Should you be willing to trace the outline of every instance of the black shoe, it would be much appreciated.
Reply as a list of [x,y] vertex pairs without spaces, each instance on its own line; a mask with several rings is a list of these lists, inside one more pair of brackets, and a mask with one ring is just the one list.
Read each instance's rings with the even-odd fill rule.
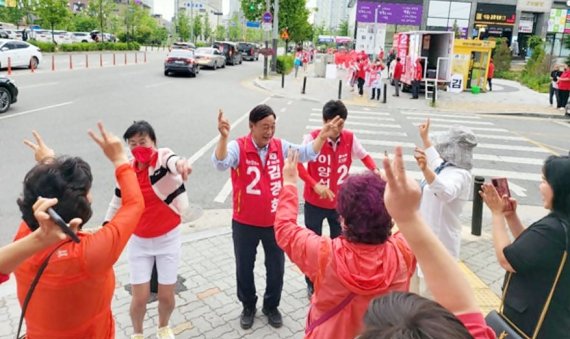
[[282,325],[282,316],[279,310],[275,307],[275,308],[268,309],[264,308],[262,310],[263,314],[264,314],[268,317],[268,321],[271,326],[275,328],[280,328]]
[[412,97],[409,99],[418,99],[418,97]]
[[395,97],[399,97],[399,95],[394,94],[391,96]]
[[309,300],[310,300],[312,296],[314,293],[314,287],[312,285],[308,285],[307,288],[307,296]]
[[249,329],[253,326],[254,319],[256,312],[256,308],[253,306],[245,306],[240,316],[240,325],[242,329]]
[[375,97],[371,97],[370,100],[375,100]]

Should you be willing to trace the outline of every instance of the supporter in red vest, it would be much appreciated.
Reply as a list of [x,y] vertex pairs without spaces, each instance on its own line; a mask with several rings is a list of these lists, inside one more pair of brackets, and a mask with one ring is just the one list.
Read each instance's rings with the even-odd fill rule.
[[[362,146],[354,134],[341,126],[339,133],[328,139],[316,160],[308,162],[306,170],[302,164],[298,164],[299,176],[305,183],[303,196],[305,200],[304,209],[305,225],[318,235],[322,235],[322,222],[327,219],[330,230],[330,236],[333,240],[341,234],[340,220],[336,208],[336,197],[339,187],[347,178],[352,162],[352,157],[359,159],[370,170],[378,174],[380,173],[375,162]],[[340,101],[331,100],[323,106],[323,124],[327,124],[338,116],[345,121],[348,113],[346,106]],[[313,141],[320,133],[320,129],[316,129],[304,137],[303,144],[307,144]],[[310,279],[306,276],[308,297],[313,294],[314,286]]]
[[568,66],[564,66],[565,70],[558,78],[559,97],[560,101],[558,104],[558,109],[565,111],[566,116],[570,115],[566,111],[566,105],[567,105],[570,92],[570,69]]
[[418,99],[419,97],[419,93],[422,77],[423,79],[423,68],[420,57],[416,61],[414,69],[414,78],[412,82],[412,99]]
[[403,65],[402,65],[400,57],[396,57],[396,63],[394,69],[393,77],[395,89],[395,93],[393,96],[399,97],[400,84],[400,80],[403,72]]
[[488,67],[488,71],[487,78],[489,87],[489,91],[492,91],[492,80],[494,76],[495,66],[493,62],[493,59],[490,59],[490,62]]
[[337,134],[343,120],[339,116],[326,124],[313,142],[299,146],[274,137],[276,116],[272,108],[266,105],[258,105],[252,109],[249,115],[249,123],[250,133],[228,143],[230,124],[220,109],[218,117],[218,129],[221,136],[211,159],[218,170],[226,170],[230,168],[233,191],[232,235],[235,254],[238,298],[243,305],[243,310],[240,317],[240,326],[245,329],[252,327],[256,310],[257,298],[253,272],[258,244],[261,240],[265,254],[265,266],[267,270],[267,282],[262,311],[268,318],[270,325],[277,328],[282,326],[282,316],[278,309],[283,285],[284,265],[284,253],[277,245],[273,228],[279,195],[283,183],[282,173],[284,158],[291,149],[299,149],[300,160],[304,162],[314,160],[328,138]]
[[356,71],[357,84],[360,96],[363,96],[364,91],[364,87],[366,75],[367,67],[367,60],[365,56],[361,56],[359,60],[358,58],[357,65],[357,73]]

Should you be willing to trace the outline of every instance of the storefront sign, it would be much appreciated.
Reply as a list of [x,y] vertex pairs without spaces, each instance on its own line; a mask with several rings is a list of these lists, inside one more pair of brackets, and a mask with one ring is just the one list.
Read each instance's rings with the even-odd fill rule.
[[463,90],[463,83],[464,79],[462,74],[453,74],[451,78],[451,80],[448,87],[448,91],[452,93],[461,93]]
[[377,22],[381,23],[392,24],[405,25],[420,26],[421,23],[423,6],[419,4],[409,3],[387,3],[365,2],[358,1],[356,18],[357,22],[368,23],[372,23],[376,22],[376,12],[377,14]]
[[368,54],[378,54],[381,48],[383,50],[385,46],[386,24],[384,23],[379,23],[376,30],[373,23],[364,23],[358,22],[356,42],[355,50],[359,51],[364,50]]
[[508,5],[502,5],[482,3],[478,3],[475,18],[475,25],[487,25],[510,26],[514,26],[516,19],[516,7]]
[[550,16],[548,22],[548,32],[557,33],[563,33],[566,23],[566,19],[568,11],[565,9],[551,9]]
[[517,9],[520,11],[540,13],[548,13],[552,6],[552,0],[517,0]]
[[532,20],[520,19],[519,21],[518,32],[521,33],[532,33],[533,31],[533,26],[534,24]]

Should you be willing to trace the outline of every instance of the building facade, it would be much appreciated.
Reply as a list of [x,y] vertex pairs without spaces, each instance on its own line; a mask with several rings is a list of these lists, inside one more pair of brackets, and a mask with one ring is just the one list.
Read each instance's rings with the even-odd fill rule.
[[527,47],[528,39],[535,34],[546,39],[547,50],[556,56],[567,56],[569,53],[563,45],[565,35],[570,34],[570,9],[566,1],[548,0],[393,0],[350,0],[348,4],[349,11],[348,15],[350,31],[354,33],[354,38],[358,40],[359,27],[367,25],[385,30],[385,48],[390,48],[392,44],[392,37],[395,32],[414,30],[430,30],[439,31],[456,30],[462,38],[475,38],[484,39],[501,37],[506,39],[514,54],[522,57],[528,56],[530,52]]
[[317,0],[317,9],[314,13],[314,21],[315,25],[323,26],[329,29],[334,32],[338,29],[341,22],[349,19],[349,15],[348,0]]

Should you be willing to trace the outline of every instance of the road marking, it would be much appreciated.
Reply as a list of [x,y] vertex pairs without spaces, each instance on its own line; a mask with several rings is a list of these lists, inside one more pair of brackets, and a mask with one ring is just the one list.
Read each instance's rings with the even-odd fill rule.
[[365,111],[370,111],[370,108],[365,108],[367,107],[363,108]]
[[[538,147],[520,146],[489,144],[478,144],[476,150],[482,148],[495,149],[519,151],[523,151],[543,153],[548,153],[548,152]],[[366,139],[358,139],[362,145],[383,146],[388,146],[392,147],[399,146],[411,148],[415,148],[417,144],[413,143],[396,141],[370,140]],[[528,164],[537,164],[539,160],[529,160],[529,158],[523,158],[503,156],[487,155],[483,155],[479,154],[478,157],[482,157],[478,160],[513,162],[519,161]]]
[[522,197],[526,197],[527,196],[525,192],[526,192],[526,189],[518,185],[513,183],[512,181],[508,180],[509,187],[512,192],[513,193],[518,196]]
[[362,145],[384,146],[394,147],[399,146],[411,148],[415,148],[417,144],[406,142],[392,141],[376,140],[362,139],[358,139]]
[[[487,125],[491,126],[495,124],[491,122],[482,121],[478,121],[458,120],[430,117],[430,121],[437,121],[453,123],[465,124],[482,125]],[[413,117],[405,117],[409,120],[420,120],[425,121],[425,118],[421,117],[415,117],[411,116]]]
[[524,136],[519,133],[515,132],[512,132],[524,138],[525,138],[526,141],[539,147],[547,152],[557,156],[561,155],[544,144]]
[[[345,125],[360,126],[374,127],[383,128],[389,128],[402,129],[401,125],[395,124],[385,124],[379,123],[359,122],[345,121],[344,123]],[[322,120],[314,119],[309,119],[309,122],[314,122],[318,123],[323,121]]]
[[[507,129],[499,128],[476,127],[468,127],[473,131],[480,131],[499,132],[509,132]],[[444,124],[440,124],[436,123],[438,124],[430,124],[430,126],[438,127],[443,128],[450,128],[454,126],[455,125]],[[418,126],[422,123],[413,123],[414,126]]]
[[288,100],[287,105],[291,105],[293,102],[294,101],[289,101]]
[[23,89],[38,88],[36,87],[50,86],[59,84],[59,82],[47,82],[49,83],[44,83],[31,85],[18,87],[21,91]]
[[481,143],[477,145],[477,148],[481,148],[496,149],[500,150],[519,151],[533,152],[544,153],[549,153],[549,152],[543,149],[538,147],[522,146],[513,145],[495,144],[481,144]]
[[214,201],[220,203],[224,203],[232,190],[232,186],[231,179],[228,179],[224,185],[222,189],[215,198]]
[[[348,115],[355,114],[362,114],[371,116],[376,115],[389,116],[390,114],[391,113],[384,112],[366,111],[359,111],[349,110],[348,113]],[[313,108],[312,111],[318,112],[322,112],[322,109]]]
[[166,81],[165,82],[161,82],[148,85],[145,86],[145,88],[153,88],[161,86],[166,84],[170,84],[172,82]]
[[[537,165],[542,166],[544,162],[544,159],[531,158],[511,157],[501,156],[486,154],[473,154],[473,159],[483,161],[491,161],[505,163],[524,164],[533,165]],[[367,152],[373,158],[380,159],[384,158],[384,153]],[[412,155],[404,154],[404,161],[415,161],[415,159]],[[393,154],[390,154],[390,157],[393,157]],[[408,147],[412,148],[414,145]]]
[[0,117],[0,120],[8,119],[37,112],[46,110],[50,109],[64,106],[69,105],[73,103],[71,100],[70,102],[66,102],[58,104],[47,106],[41,107],[39,108],[26,111],[17,113],[11,115],[5,116]]
[[[190,157],[189,156],[188,163],[191,165],[195,162],[207,152],[219,139],[219,135],[218,135],[213,138],[201,148]],[[238,124],[249,116],[249,112],[247,112],[236,120],[232,125],[231,123],[231,129],[235,128]],[[265,99],[259,104],[264,104],[271,99],[271,97],[269,97]]]
[[[365,130],[355,129],[351,129],[351,131],[355,134],[379,135],[386,136],[398,136],[407,137],[407,134],[404,132],[395,132],[377,131]],[[323,127],[321,126],[311,125],[307,125],[305,128],[309,130],[320,129]]]
[[[354,119],[359,120],[365,120],[384,121],[395,121],[395,119],[394,118],[384,117],[376,117],[358,116],[350,116],[349,119],[352,120]],[[322,118],[322,115],[317,113],[311,113],[309,117]]]
[[429,113],[413,112],[405,111],[401,111],[401,114],[404,115],[424,116],[427,117],[445,117],[452,118],[469,119],[473,119],[477,120],[482,118],[478,116],[471,116],[459,114],[455,115],[447,114]]

